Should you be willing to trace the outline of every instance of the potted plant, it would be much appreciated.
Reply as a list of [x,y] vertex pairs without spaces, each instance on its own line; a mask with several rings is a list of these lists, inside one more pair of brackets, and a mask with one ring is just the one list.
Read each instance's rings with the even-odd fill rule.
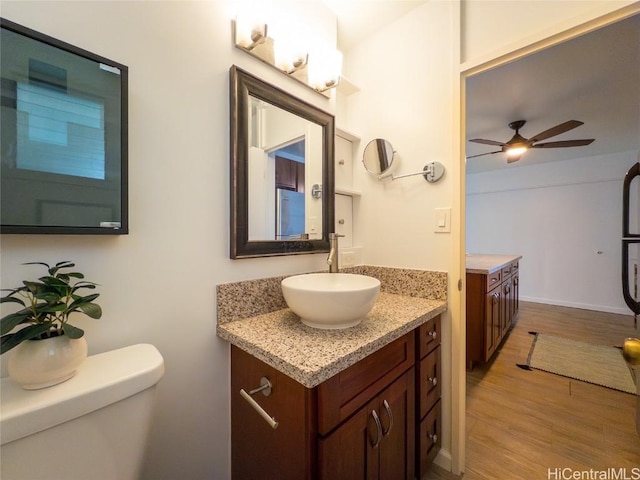
[[59,383],[72,377],[79,365],[87,357],[87,346],[83,330],[68,323],[71,313],[82,313],[92,318],[99,319],[102,315],[101,307],[93,301],[100,295],[96,293],[81,295],[81,290],[95,290],[97,284],[84,280],[84,274],[72,270],[76,265],[69,261],[64,261],[52,266],[42,262],[31,262],[24,265],[43,265],[49,274],[34,280],[24,280],[22,286],[11,289],[1,289],[10,292],[0,299],[0,303],[14,303],[22,307],[17,311],[3,316],[0,322],[0,354],[16,348],[9,361],[8,368],[10,377],[27,389],[41,388]]

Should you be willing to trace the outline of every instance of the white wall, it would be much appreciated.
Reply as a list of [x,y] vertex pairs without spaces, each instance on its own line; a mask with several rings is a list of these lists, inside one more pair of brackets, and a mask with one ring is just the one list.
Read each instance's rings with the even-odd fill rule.
[[492,59],[506,53],[512,52],[542,39],[547,38],[598,17],[638,2],[633,0],[574,0],[570,1],[520,0],[462,0],[462,19],[463,31],[461,49],[462,63],[471,63]]
[[[216,338],[215,286],[219,283],[324,269],[326,255],[308,255],[231,261],[229,257],[229,67],[234,63],[330,112],[334,103],[281,75],[231,45],[231,9],[228,2],[81,2],[14,2],[2,0],[3,17],[128,65],[129,69],[129,151],[130,235],[120,237],[3,235],[1,241],[1,287],[11,287],[36,270],[20,266],[21,262],[73,260],[89,279],[101,284],[99,301],[105,313],[100,321],[80,318],[75,322],[85,329],[91,354],[145,341],[157,346],[166,360],[166,374],[159,385],[158,410],[154,422],[145,479],[224,479],[230,477],[229,344]],[[292,13],[306,16],[305,25],[335,45],[335,18],[318,2],[289,6]]]
[[[419,172],[430,161],[439,160],[449,169],[456,160],[452,156],[453,48],[450,41],[454,16],[452,2],[429,2],[384,28],[345,55],[345,75],[360,88],[360,92],[348,97],[347,119],[338,119],[338,123],[361,137],[360,148],[356,154],[354,182],[363,192],[356,213],[356,236],[364,246],[363,257],[365,264],[449,271],[452,263],[451,234],[434,233],[434,207],[451,207],[455,178],[447,174],[439,183],[429,184],[421,175],[397,180],[390,183],[380,183],[365,171],[360,161],[364,147],[375,137],[389,140],[396,151],[396,174]],[[443,385],[443,454],[446,458],[450,450],[451,394],[450,384]],[[451,326],[450,311],[443,314],[443,378],[451,378]]]
[[467,176],[466,242],[469,253],[521,254],[520,283],[520,295],[523,300],[625,314],[629,312],[622,299],[620,275],[622,220],[622,181],[626,172],[637,160],[637,152],[626,152],[608,156],[581,158],[559,162],[509,168]]

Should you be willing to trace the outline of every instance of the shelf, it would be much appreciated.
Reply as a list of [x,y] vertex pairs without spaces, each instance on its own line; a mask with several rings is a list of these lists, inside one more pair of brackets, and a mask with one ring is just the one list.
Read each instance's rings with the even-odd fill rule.
[[337,194],[348,195],[353,197],[357,197],[361,196],[361,192],[357,190],[350,188],[336,186],[335,189],[335,193]]
[[359,143],[361,140],[361,138],[355,134],[347,130],[340,127],[336,127],[335,132],[336,135],[355,143]]

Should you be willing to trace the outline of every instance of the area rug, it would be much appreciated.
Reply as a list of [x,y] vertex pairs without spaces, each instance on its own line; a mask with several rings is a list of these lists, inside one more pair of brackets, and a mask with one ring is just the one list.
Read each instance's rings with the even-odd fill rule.
[[598,385],[633,394],[637,392],[633,371],[624,359],[620,348],[587,343],[535,332],[528,332],[535,336],[525,365],[519,364],[520,368],[540,370]]

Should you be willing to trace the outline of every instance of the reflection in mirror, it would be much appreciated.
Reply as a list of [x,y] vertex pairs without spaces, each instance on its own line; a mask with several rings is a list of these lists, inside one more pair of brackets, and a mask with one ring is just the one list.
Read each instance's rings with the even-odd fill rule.
[[[334,132],[334,120],[332,116],[233,66],[231,70],[231,258],[324,252],[329,250],[328,234],[334,218],[333,140]],[[324,193],[320,197],[311,193],[314,184],[322,185]]]
[[394,158],[394,151],[390,142],[383,139],[374,139],[368,143],[364,150],[363,157],[363,163],[366,170],[370,173],[378,175],[384,174],[386,172],[391,168]]

